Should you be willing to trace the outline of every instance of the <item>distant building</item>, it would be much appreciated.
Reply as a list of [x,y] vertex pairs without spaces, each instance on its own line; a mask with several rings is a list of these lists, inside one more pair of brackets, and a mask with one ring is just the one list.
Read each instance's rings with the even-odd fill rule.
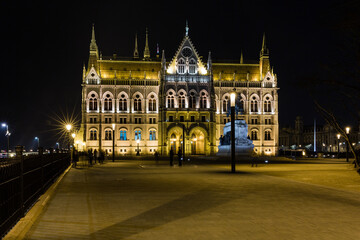
[[[295,123],[294,127],[281,127],[279,137],[280,149],[301,148],[307,148],[311,151],[315,150],[314,149],[314,139],[316,140],[316,152],[337,152],[338,150],[341,152],[346,152],[346,147],[344,139],[341,137],[339,140],[337,137],[338,133],[333,127],[328,124],[322,125],[316,124],[316,137],[314,138],[314,129],[314,125],[308,125],[304,126],[303,118],[300,116],[296,116]],[[360,136],[359,127],[351,130],[350,135],[350,139],[352,144],[358,148],[360,144]]]
[[[143,58],[139,55],[137,37],[135,37],[135,45],[133,57],[129,58],[118,57],[115,53],[112,57],[104,57],[99,51],[95,39],[95,32],[93,26],[88,65],[83,69],[82,90],[82,117],[81,128],[75,140],[86,144],[79,144],[80,150],[84,148],[101,149],[111,153],[113,144],[112,138],[115,137],[115,147],[116,154],[137,154],[138,144],[141,154],[153,154],[156,150],[162,155],[167,155],[172,147],[177,152],[185,139],[185,154],[195,154],[214,155],[218,151],[219,139],[223,132],[223,128],[230,119],[227,115],[230,100],[229,92],[235,88],[238,98],[239,107],[243,113],[236,118],[246,120],[250,138],[254,141],[255,149],[259,154],[275,155],[278,150],[278,95],[277,78],[270,67],[269,54],[264,35],[259,61],[252,63],[244,61],[242,53],[239,61],[225,62],[213,62],[209,51],[206,64],[198,53],[188,34],[188,27],[177,51],[170,61],[166,61],[164,51],[160,54],[158,46],[156,56],[152,58],[149,48],[147,30]],[[116,136],[112,134],[114,124]]]

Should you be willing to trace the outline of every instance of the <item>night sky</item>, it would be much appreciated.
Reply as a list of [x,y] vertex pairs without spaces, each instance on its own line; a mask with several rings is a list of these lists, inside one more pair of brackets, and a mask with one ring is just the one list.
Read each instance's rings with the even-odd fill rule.
[[[92,24],[95,23],[96,39],[100,51],[105,57],[115,53],[119,56],[132,56],[134,45],[134,34],[138,32],[139,50],[142,55],[145,42],[145,28],[148,27],[151,55],[155,55],[157,42],[165,52],[168,61],[172,58],[185,33],[185,21],[188,20],[190,29],[189,34],[198,51],[206,62],[208,51],[211,51],[213,59],[240,59],[240,52],[243,51],[244,60],[258,60],[263,32],[265,32],[270,53],[271,64],[278,76],[280,126],[293,125],[296,115],[303,115],[306,123],[310,124],[316,115],[311,98],[308,93],[307,88],[298,83],[304,79],[318,74],[321,65],[336,61],[338,56],[334,51],[339,44],[339,33],[335,28],[340,19],[344,19],[351,11],[356,12],[359,7],[358,1],[263,1],[150,1],[146,3],[135,1],[97,1],[97,3],[85,2],[78,5],[67,5],[59,3],[27,1],[20,4],[7,1],[0,2],[1,12],[1,46],[2,50],[1,67],[1,103],[0,122],[8,122],[11,133],[11,146],[22,144],[28,149],[36,146],[34,137],[39,136],[41,144],[46,147],[54,147],[57,140],[54,128],[56,115],[74,112],[80,118],[82,67],[88,60]],[[0,149],[6,149],[5,130],[0,130]]]

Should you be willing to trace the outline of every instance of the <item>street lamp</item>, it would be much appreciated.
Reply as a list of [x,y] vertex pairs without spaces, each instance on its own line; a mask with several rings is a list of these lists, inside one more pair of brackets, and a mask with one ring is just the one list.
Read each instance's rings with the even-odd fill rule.
[[112,153],[112,160],[114,163],[115,159],[115,150],[114,152],[115,145],[114,147],[115,143],[115,123],[112,124],[113,132],[113,138]]
[[68,151],[70,151],[70,139],[71,141],[70,136],[70,130],[72,129],[72,125],[68,124],[65,126],[65,127],[68,132]]
[[337,142],[338,148],[338,157],[339,159],[340,147],[340,142],[339,144],[341,135],[339,134],[337,134],[338,144]]
[[2,123],[2,127],[6,127],[7,130],[6,131],[5,137],[6,136],[8,141],[7,142],[7,158],[9,158],[9,138],[11,134],[9,131],[9,127],[6,123]]
[[232,91],[230,94],[231,115],[231,172],[234,173],[235,171],[235,101],[236,95],[235,91]]
[[141,155],[139,153],[139,146],[140,140],[139,139],[135,142],[137,142],[137,152],[136,156],[137,156]]
[[72,138],[72,142],[73,148],[75,148],[74,144],[74,140],[76,136],[76,134],[74,133],[71,134]]
[[38,143],[38,150],[39,148],[39,138],[37,137],[35,137],[35,141],[36,139]]
[[346,134],[348,139],[347,138],[346,148],[346,152],[347,150],[346,155],[346,161],[349,162],[349,150],[350,138],[349,140],[350,127],[346,127],[345,130],[346,130]]

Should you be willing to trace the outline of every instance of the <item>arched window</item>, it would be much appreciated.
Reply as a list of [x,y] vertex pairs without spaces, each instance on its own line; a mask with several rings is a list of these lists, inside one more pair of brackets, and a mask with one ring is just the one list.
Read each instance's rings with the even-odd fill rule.
[[149,140],[152,140],[150,141],[155,140],[156,140],[156,131],[154,130],[150,130],[149,133]]
[[196,61],[193,59],[192,58],[189,62],[189,73],[191,74],[195,74],[196,72]]
[[90,140],[97,140],[97,131],[95,129],[91,129],[90,132]]
[[258,112],[258,102],[256,97],[254,95],[251,100],[251,112]]
[[200,107],[201,108],[207,108],[207,97],[205,93],[206,92],[202,92],[201,94]]
[[141,130],[135,130],[135,140],[141,140]]
[[89,110],[97,110],[97,104],[98,106],[97,102],[97,99],[95,95],[96,94],[92,94],[89,100]]
[[111,111],[112,109],[112,99],[110,95],[111,94],[107,94],[105,97],[104,102],[104,111]]
[[245,113],[245,103],[244,99],[241,99],[240,102],[240,106],[239,106],[243,113],[244,111]]
[[119,99],[119,111],[127,111],[127,98],[125,94],[122,94]]
[[271,100],[269,96],[266,96],[264,102],[264,112],[271,112]]
[[156,100],[154,95],[151,95],[149,101],[148,106],[148,110],[151,111],[156,111]]
[[120,130],[120,140],[124,140],[123,141],[127,140],[127,135],[126,137],[127,131],[125,130]]
[[167,107],[170,108],[175,108],[175,99],[173,95],[173,92],[169,92],[169,95],[167,97]]
[[192,92],[190,93],[189,104],[189,108],[196,108],[196,97],[194,92]]
[[258,131],[254,130],[252,131],[251,132],[251,140],[257,140],[257,136],[258,138],[257,133],[257,132]]
[[182,59],[179,59],[178,64],[178,73],[180,74],[184,74],[185,72],[185,63],[184,59],[180,58]]
[[185,108],[185,96],[184,92],[180,92],[179,95],[180,95],[179,98],[179,108]]
[[106,130],[105,131],[105,140],[112,140],[112,130],[108,129]]
[[224,100],[223,101],[223,112],[227,112],[228,110],[228,99],[229,101],[228,96],[225,96]]
[[264,135],[265,139],[266,140],[271,140],[271,131],[267,130],[265,132],[265,137]]
[[135,97],[134,102],[134,111],[142,111],[142,102],[140,97],[141,96],[137,94]]

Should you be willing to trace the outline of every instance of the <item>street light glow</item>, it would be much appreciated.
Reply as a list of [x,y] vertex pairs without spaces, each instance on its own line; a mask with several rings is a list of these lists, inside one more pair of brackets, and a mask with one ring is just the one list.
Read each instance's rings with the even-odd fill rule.
[[68,124],[65,126],[68,131],[70,131],[72,127],[70,124]]
[[112,126],[113,130],[115,130],[115,123],[113,123]]
[[6,123],[2,123],[2,127],[7,127],[7,124]]
[[341,136],[340,134],[337,134],[337,139],[339,140]]
[[140,142],[139,138],[136,142],[137,142],[138,145]]
[[350,127],[346,127],[345,130],[346,130],[346,134],[349,134],[350,130]]
[[74,133],[73,132],[71,136],[74,138],[75,138],[76,134]]
[[230,99],[231,107],[235,107],[235,100],[236,94],[234,91],[230,93]]

